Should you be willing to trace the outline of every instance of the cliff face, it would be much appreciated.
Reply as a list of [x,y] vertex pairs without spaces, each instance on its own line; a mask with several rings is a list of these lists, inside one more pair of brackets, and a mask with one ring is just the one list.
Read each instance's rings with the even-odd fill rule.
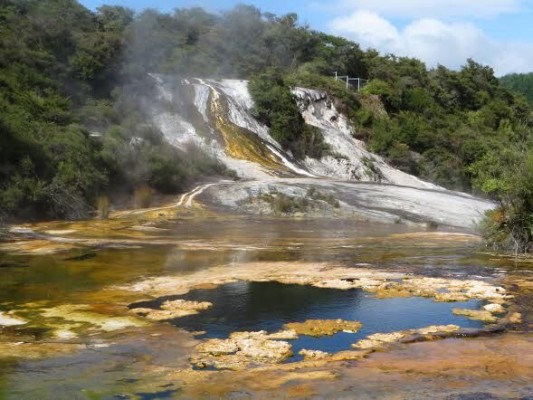
[[150,76],[156,82],[158,97],[149,105],[153,121],[163,133],[169,143],[184,150],[193,144],[214,156],[236,172],[241,178],[254,179],[263,179],[275,177],[321,177],[354,181],[387,183],[422,188],[440,189],[438,187],[395,169],[386,164],[382,158],[367,151],[364,143],[353,138],[353,128],[348,121],[335,107],[332,100],[325,93],[311,89],[295,88],[293,92],[306,123],[319,128],[331,150],[329,154],[319,159],[307,158],[298,164],[269,134],[268,128],[255,120],[251,114],[254,105],[245,80],[207,80],[199,79],[183,80],[157,75]]

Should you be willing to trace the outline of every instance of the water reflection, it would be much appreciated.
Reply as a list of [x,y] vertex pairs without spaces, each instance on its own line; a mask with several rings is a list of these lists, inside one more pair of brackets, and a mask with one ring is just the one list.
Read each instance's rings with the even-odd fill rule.
[[237,282],[224,285],[214,289],[192,291],[186,295],[166,297],[152,301],[133,304],[131,308],[142,307],[158,308],[165,300],[180,298],[197,301],[208,301],[213,303],[213,307],[198,314],[176,319],[170,322],[178,327],[193,331],[206,331],[199,337],[212,338],[225,338],[235,331],[250,331],[265,330],[272,333],[283,328],[283,324],[291,322],[302,322],[308,319],[339,319],[360,321],[364,325],[358,333],[338,333],[332,337],[316,338],[302,336],[296,340],[291,342],[296,353],[303,348],[333,352],[349,349],[351,344],[371,334],[379,332],[390,332],[436,325],[456,324],[462,327],[475,328],[481,327],[482,323],[451,314],[454,307],[476,309],[481,305],[477,300],[460,303],[440,303],[424,298],[403,298],[379,299],[361,290],[351,290],[345,291],[271,282]]
[[[108,296],[102,289],[152,276],[187,274],[210,267],[258,261],[294,261],[325,262],[336,265],[382,269],[432,276],[492,278],[504,275],[531,279],[531,266],[515,266],[512,260],[478,253],[475,240],[457,240],[428,235],[394,236],[390,234],[408,234],[412,232],[407,226],[369,225],[347,221],[309,221],[243,219],[229,220],[178,221],[162,224],[166,231],[150,232],[150,236],[171,241],[171,244],[155,245],[148,237],[140,238],[138,248],[85,248],[62,253],[36,256],[0,254],[0,310],[14,309],[29,302],[48,300],[48,304],[79,303],[112,303],[115,299]],[[419,298],[378,300],[359,290],[343,291],[273,283],[250,283],[238,282],[212,290],[192,291],[185,298],[214,302],[213,308],[197,315],[173,321],[175,325],[191,330],[206,330],[206,337],[226,337],[230,332],[246,330],[278,330],[284,323],[314,318],[339,318],[362,321],[364,327],[356,334],[340,333],[331,338],[319,339],[304,337],[293,343],[295,354],[301,347],[331,351],[346,349],[359,338],[375,332],[387,332],[436,324],[454,323],[466,327],[479,326],[479,323],[451,314],[452,307],[475,308],[476,303],[460,304],[435,303],[431,300]],[[136,382],[140,385],[149,385],[151,381],[144,369],[145,363],[155,370],[164,365],[173,370],[189,367],[188,358],[192,350],[175,337],[180,330],[164,325],[157,325],[151,333],[134,334],[128,346],[115,346],[42,361],[0,362],[0,398],[42,398],[75,397],[85,390],[114,395]],[[531,304],[532,293],[521,291],[516,298],[523,305]],[[23,331],[20,340],[39,339],[38,331]],[[119,341],[118,337],[101,339],[113,342]],[[154,392],[167,390],[158,386]]]

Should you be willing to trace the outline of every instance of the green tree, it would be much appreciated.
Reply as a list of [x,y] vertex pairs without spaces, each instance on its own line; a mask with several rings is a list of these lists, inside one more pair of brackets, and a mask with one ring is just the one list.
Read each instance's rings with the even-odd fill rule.
[[251,79],[249,85],[250,92],[255,102],[255,114],[257,119],[269,127],[271,136],[277,140],[284,149],[291,152],[296,159],[301,159],[308,155],[316,158],[320,157],[327,148],[325,144],[321,133],[317,128],[307,125],[304,120],[294,97],[291,92],[290,88],[286,85],[280,72],[272,69],[267,73],[256,76]]

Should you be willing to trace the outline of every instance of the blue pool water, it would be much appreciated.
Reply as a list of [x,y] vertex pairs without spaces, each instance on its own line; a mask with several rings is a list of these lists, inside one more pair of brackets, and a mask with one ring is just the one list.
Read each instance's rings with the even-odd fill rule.
[[[452,309],[457,307],[475,309],[482,305],[479,301],[473,301],[454,303],[439,303],[427,298],[416,297],[383,299],[378,299],[370,293],[357,289],[345,291],[341,290],[317,288],[310,286],[290,285],[273,282],[237,282],[206,290],[195,290],[185,295],[160,298],[153,301],[138,303],[130,306],[157,308],[166,300],[179,298],[198,301],[209,301],[213,303],[213,307],[198,314],[169,321],[175,326],[191,331],[207,331],[199,338],[227,338],[231,332],[265,330],[269,332],[279,331],[287,322],[302,322],[308,319],[335,319],[354,320],[362,323],[362,328],[356,333],[340,333],[330,336],[316,338],[303,335],[291,342],[295,355],[302,348],[332,352],[350,349],[352,344],[371,334],[379,332],[383,333],[428,326],[454,324],[467,328],[478,328],[483,326],[481,322],[453,315]],[[297,360],[300,356],[296,356],[289,361]]]

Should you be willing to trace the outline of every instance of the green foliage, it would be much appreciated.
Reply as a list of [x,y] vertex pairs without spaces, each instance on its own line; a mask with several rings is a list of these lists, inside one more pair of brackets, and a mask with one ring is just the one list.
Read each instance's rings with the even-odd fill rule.
[[497,250],[501,249],[516,252],[533,252],[533,148],[532,144],[533,134],[530,130],[529,145],[527,151],[522,151],[518,148],[511,148],[497,147],[488,152],[484,157],[472,166],[475,184],[498,201],[499,205],[496,210],[487,213],[481,227],[481,231],[486,240],[487,244]]
[[0,6],[0,139],[0,215],[13,218],[77,218],[86,217],[103,193],[119,190],[131,191],[144,182],[163,192],[180,191],[200,176],[229,173],[221,165],[195,151],[185,154],[164,145],[160,132],[142,123],[148,118],[141,113],[142,104],[126,100],[131,96],[115,86],[123,70],[131,69],[123,54],[125,47],[131,45],[130,31],[135,18],[133,12],[122,7],[104,6],[92,13],[73,0],[8,0]]
[[341,203],[331,194],[325,195],[314,187],[308,189],[306,195],[302,197],[294,196],[290,196],[276,191],[260,195],[258,199],[267,203],[268,203],[276,214],[291,214],[299,212],[303,213],[311,211],[325,211],[324,207],[326,204],[334,208],[339,208]]
[[[498,80],[491,69],[470,60],[457,72],[441,66],[428,70],[420,60],[368,51],[345,39],[313,31],[299,24],[296,13],[280,16],[264,13],[252,6],[240,5],[221,14],[212,14],[200,8],[177,9],[168,14],[149,9],[137,14],[119,6],[103,6],[93,13],[72,0],[4,0],[0,6],[0,204],[0,216],[55,218],[78,218],[88,215],[100,196],[119,190],[131,193],[143,185],[168,194],[184,189],[202,176],[232,174],[221,165],[193,148],[184,153],[166,145],[159,131],[145,122],[149,119],[140,98],[152,89],[141,84],[148,72],[185,76],[251,79],[249,87],[256,104],[256,117],[270,127],[272,136],[296,158],[319,157],[329,151],[319,130],[305,124],[289,86],[311,87],[327,91],[339,109],[358,126],[356,138],[368,140],[369,148],[387,158],[396,167],[452,189],[483,193],[499,202],[500,210],[486,221],[488,241],[523,251],[531,248],[533,111],[525,99],[507,90],[518,91],[532,101],[533,74],[511,75]],[[331,78],[335,72],[370,80],[359,94]],[[292,207],[286,200],[280,198],[280,210]]]
[[314,187],[310,187],[306,193],[306,197],[311,199],[315,201],[323,201],[336,208],[340,208],[340,204],[339,201],[331,194],[325,195]]
[[[93,195],[106,181],[105,173],[101,169],[98,153],[98,144],[91,141],[83,128],[75,124],[71,110],[73,105],[65,93],[62,78],[67,78],[69,68],[66,59],[74,44],[72,35],[75,30],[84,30],[90,23],[91,15],[76,3],[59,1],[50,2],[50,8],[43,8],[42,2],[14,2],[2,8],[0,38],[2,44],[0,52],[0,106],[3,110],[0,116],[0,207],[5,214],[31,217],[38,213],[45,217],[56,216],[74,218],[85,214],[88,208],[84,199]],[[63,15],[67,18],[66,26],[61,27],[57,24],[50,24],[51,19],[59,17],[54,12]]]
[[321,132],[316,128],[306,124],[301,114],[295,99],[289,87],[285,83],[282,76],[279,72],[273,70],[266,73],[252,77],[249,83],[249,89],[255,103],[255,114],[257,119],[269,127],[271,136],[277,140],[284,149],[291,152],[296,159],[302,159],[306,156],[320,158],[327,149]]
[[[522,125],[531,126],[531,111],[519,97],[514,96],[500,85],[491,69],[469,60],[460,71],[452,71],[442,66],[428,71],[419,61],[391,56],[384,57],[370,51],[367,55],[371,80],[361,92],[362,109],[357,113],[360,129],[365,134],[360,136],[368,139],[370,149],[386,157],[391,164],[405,171],[452,189],[467,191],[489,188],[494,182],[481,176],[473,180],[474,169],[481,170],[473,165],[486,163],[489,156],[504,161],[505,151],[491,155],[486,154],[494,147],[508,149],[513,155],[516,150],[514,144],[524,140],[524,129]],[[387,113],[379,115],[368,107],[375,102],[371,96],[379,96]],[[496,195],[491,191],[486,191],[491,195]],[[481,186],[479,180],[485,182]]]
[[[121,92],[116,91],[115,109],[109,117],[109,122],[115,120],[119,121],[120,125],[109,123],[102,139],[101,157],[109,167],[113,185],[129,191],[135,191],[140,186],[146,185],[163,193],[176,193],[184,190],[200,177],[216,175],[221,176],[232,176],[231,172],[219,162],[206,155],[194,146],[190,146],[185,153],[169,145],[165,142],[161,133],[156,127],[145,123],[149,118],[144,112],[143,103],[137,100],[150,88],[142,86],[125,86]],[[98,113],[102,112],[107,115],[108,111],[104,105],[96,109]],[[91,105],[90,112],[96,111]]]
[[526,98],[529,103],[533,104],[533,71],[532,73],[522,74],[512,74],[506,75],[500,78],[500,82],[502,86],[514,92],[521,94]]
[[345,88],[345,83],[333,79],[329,76],[325,76],[311,70],[308,63],[303,65],[296,71],[284,76],[284,82],[291,87],[302,87],[313,88],[319,90],[323,90],[337,102],[336,106],[338,110],[353,120],[355,119],[357,111],[360,110],[359,98],[356,93]]

